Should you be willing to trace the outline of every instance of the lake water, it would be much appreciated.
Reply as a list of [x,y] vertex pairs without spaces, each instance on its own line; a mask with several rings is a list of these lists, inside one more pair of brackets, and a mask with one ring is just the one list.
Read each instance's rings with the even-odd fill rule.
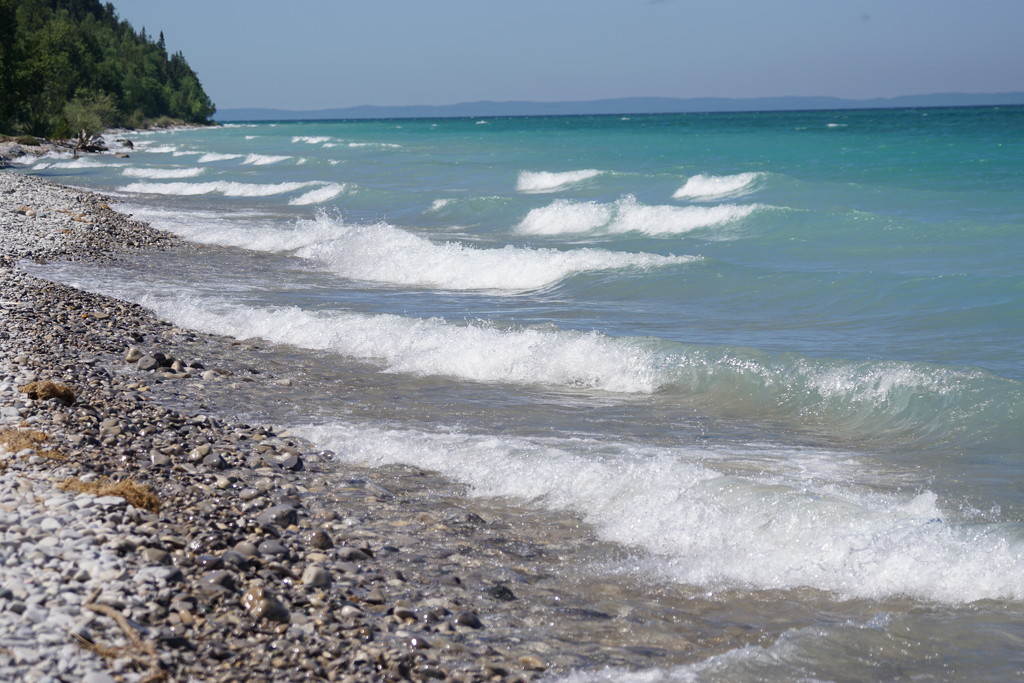
[[[1012,679],[1024,671],[1024,107],[963,109],[261,123],[135,134],[131,157],[43,158],[21,170],[113,195],[120,209],[203,246],[187,253],[149,254],[116,268],[76,264],[33,266],[33,272],[143,304],[179,325],[267,343],[306,372],[315,391],[259,407],[262,417],[280,421],[353,463],[412,463],[466,483],[475,495],[503,497],[578,516],[630,558],[566,569],[673,587],[679,609],[712,604],[725,620],[757,632],[744,643],[646,660],[645,670],[579,674],[575,680]],[[374,389],[352,390],[353,372]]]

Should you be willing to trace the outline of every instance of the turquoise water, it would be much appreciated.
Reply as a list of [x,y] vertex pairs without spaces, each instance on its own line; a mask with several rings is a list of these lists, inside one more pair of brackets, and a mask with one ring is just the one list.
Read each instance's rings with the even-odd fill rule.
[[[42,268],[50,276],[140,302],[178,323],[233,336],[265,338],[330,375],[335,364],[360,363],[396,389],[358,409],[329,395],[280,407],[278,416],[342,457],[365,462],[410,461],[467,482],[478,495],[512,496],[579,515],[639,557],[630,571],[706,591],[819,591],[812,600],[866,600],[877,608],[870,622],[812,623],[781,633],[767,650],[736,650],[677,668],[650,663],[669,679],[844,677],[864,634],[916,632],[920,643],[959,643],[968,613],[993,635],[943,664],[922,664],[919,650],[890,655],[897,670],[928,676],[974,673],[994,681],[1019,672],[1024,600],[1024,428],[1024,108],[231,124],[220,128],[137,134],[131,158],[44,159],[23,170],[112,194],[123,209],[205,246],[202,261],[168,254],[102,272],[82,264]],[[899,612],[908,600],[930,613],[916,622]]]

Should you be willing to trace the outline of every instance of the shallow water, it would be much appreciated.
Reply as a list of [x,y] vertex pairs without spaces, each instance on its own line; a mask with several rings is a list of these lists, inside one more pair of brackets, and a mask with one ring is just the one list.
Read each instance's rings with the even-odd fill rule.
[[[1021,669],[1024,538],[1020,409],[1024,408],[1024,230],[1024,109],[992,109],[258,124],[139,135],[131,158],[43,159],[24,170],[114,195],[122,209],[199,244],[114,268],[75,264],[31,266],[39,274],[142,303],[179,325],[271,343],[277,366],[295,368],[303,381],[282,389],[283,400],[236,406],[288,425],[352,463],[414,463],[468,484],[475,495],[518,501],[582,519],[625,554],[611,563],[583,557],[566,569],[607,612],[678,612],[688,623],[690,646],[665,646],[627,663],[649,669],[640,680],[963,677],[1002,681]],[[654,635],[610,625],[608,638],[626,646]],[[627,585],[660,587],[648,607]],[[739,632],[701,627],[705,613]]]

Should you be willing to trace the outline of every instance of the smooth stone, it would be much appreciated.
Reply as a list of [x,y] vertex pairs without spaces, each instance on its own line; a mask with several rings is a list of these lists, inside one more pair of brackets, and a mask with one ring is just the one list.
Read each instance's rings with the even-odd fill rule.
[[333,544],[329,535],[322,530],[318,529],[302,532],[300,537],[303,543],[308,547],[322,550],[332,548]]
[[223,564],[223,558],[221,557],[207,554],[200,554],[195,559],[195,563],[200,567],[211,570],[219,569]]
[[207,573],[200,577],[200,582],[202,583],[220,586],[229,590],[235,589],[235,579],[232,573],[226,570],[214,570]]
[[418,616],[415,610],[407,606],[396,606],[392,613],[397,618],[408,621],[418,621]]
[[290,612],[284,604],[262,587],[256,586],[246,591],[241,600],[243,606],[254,618],[265,619],[282,623],[288,623],[291,619]]
[[259,544],[258,549],[259,554],[264,557],[286,555],[288,554],[288,549],[279,541],[275,539],[266,539]]
[[249,541],[240,541],[235,545],[234,550],[247,557],[256,557],[259,553],[257,546]]
[[499,585],[492,586],[484,590],[485,594],[499,601],[512,601],[517,599],[514,593],[506,586],[498,584]]
[[351,562],[371,559],[369,555],[361,549],[344,546],[337,549],[337,555],[340,560],[344,562]]
[[455,624],[474,629],[480,629],[484,626],[478,615],[474,612],[466,610],[456,614],[453,620]]
[[252,488],[244,488],[239,493],[239,498],[246,502],[253,500],[264,495],[264,493]]
[[313,587],[325,587],[330,586],[332,582],[330,574],[327,570],[322,567],[315,565],[306,566],[301,578],[301,583]]
[[544,671],[547,667],[538,657],[531,655],[527,655],[519,658],[519,662],[525,669],[536,671]]
[[304,463],[301,457],[294,455],[290,455],[278,463],[281,468],[290,471],[300,471],[304,470]]
[[257,523],[263,525],[273,525],[286,527],[296,523],[298,517],[297,512],[293,506],[284,504],[271,507],[265,510],[258,515],[256,519]]
[[227,564],[241,568],[246,567],[249,563],[249,557],[237,550],[226,550],[221,556],[222,561]]
[[214,453],[205,457],[202,461],[203,466],[211,469],[222,470],[227,468],[227,464],[223,457],[220,454]]
[[142,558],[146,563],[164,565],[169,564],[170,560],[170,555],[167,551],[157,548],[145,548],[141,554]]
[[341,608],[340,613],[342,617],[347,618],[354,617],[363,614],[362,610],[356,606],[351,604],[346,604]]

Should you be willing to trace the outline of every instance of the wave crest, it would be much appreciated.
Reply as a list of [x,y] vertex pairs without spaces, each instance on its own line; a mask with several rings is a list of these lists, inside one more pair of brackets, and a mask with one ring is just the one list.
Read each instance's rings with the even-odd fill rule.
[[303,425],[298,431],[321,448],[329,448],[343,460],[372,465],[403,463],[441,472],[471,486],[474,494],[537,501],[549,508],[574,512],[592,525],[604,539],[652,552],[648,557],[629,560],[634,570],[638,563],[647,573],[706,588],[802,589],[809,587],[846,597],[877,599],[906,595],[957,604],[984,599],[1024,599],[1024,580],[1019,571],[1020,540],[1000,524],[976,525],[942,521],[949,515],[932,491],[915,494],[870,494],[851,487],[816,481],[817,467],[830,465],[842,453],[798,451],[784,454],[771,447],[744,446],[735,453],[738,458],[798,459],[812,471],[783,476],[769,470],[741,476],[723,472],[707,464],[707,452],[692,448],[645,448],[583,440],[532,439],[387,429],[361,424]]
[[530,172],[524,171],[519,174],[516,187],[517,191],[528,193],[541,193],[552,192],[597,176],[602,174],[602,171],[594,169],[579,170],[564,172]]
[[334,182],[323,187],[312,190],[300,196],[289,201],[289,205],[298,206],[322,203],[333,199],[346,191],[348,185],[344,183],[338,184]]
[[318,181],[298,182],[285,182],[273,184],[263,184],[228,181],[213,181],[209,182],[193,183],[183,182],[161,183],[143,182],[133,183],[117,188],[121,191],[132,193],[189,196],[217,193],[231,197],[263,197],[294,192],[298,190],[323,183]]
[[178,179],[195,177],[203,173],[204,169],[196,167],[184,168],[152,168],[130,167],[124,169],[123,175],[127,177],[153,179]]
[[642,205],[630,194],[611,204],[558,200],[547,206],[531,210],[515,228],[520,234],[543,235],[575,234],[584,233],[614,234],[636,232],[652,236],[681,234],[702,228],[719,227],[743,219],[756,211],[767,207],[758,204],[746,205],[725,204],[711,207],[654,205]]
[[260,166],[273,164],[293,158],[292,156],[286,155],[272,155],[248,154],[242,164],[249,165],[255,165]]
[[241,158],[245,155],[239,154],[208,152],[199,157],[197,161],[199,163],[207,163]]
[[676,199],[688,199],[696,201],[708,201],[726,198],[734,198],[748,194],[755,189],[756,183],[763,174],[751,172],[722,176],[705,175],[701,174],[690,177],[672,196]]

